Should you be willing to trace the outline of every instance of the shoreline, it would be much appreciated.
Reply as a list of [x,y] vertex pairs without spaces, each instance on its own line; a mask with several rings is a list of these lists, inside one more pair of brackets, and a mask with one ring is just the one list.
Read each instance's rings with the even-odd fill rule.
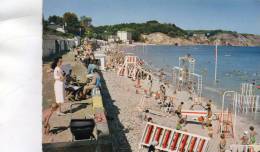
[[[135,42],[131,44],[127,44],[127,45],[132,46],[171,46],[182,47],[197,46],[216,46],[213,44],[197,44],[183,45],[179,45],[177,46],[173,44],[166,44],[150,43],[139,42]],[[246,47],[252,48],[256,47],[260,47],[260,45],[251,46],[235,45],[217,45],[220,47],[243,47],[241,48]]]
[[[258,126],[257,124],[251,122],[246,118],[239,116],[237,116],[236,129],[234,129],[236,136],[235,134],[236,139],[235,137],[236,142],[235,143],[240,143],[238,139],[239,139],[240,136],[242,136],[243,130],[248,130],[249,125]],[[217,103],[213,101],[213,111],[214,113],[218,113],[221,112],[221,107],[220,107],[216,104]],[[216,136],[217,127],[215,127],[218,125],[217,122],[214,122],[213,126],[214,124],[215,128],[214,126],[214,136]],[[203,98],[202,101],[204,105],[210,98],[205,97],[201,97]],[[258,135],[257,134],[257,139],[260,139],[260,136]],[[214,143],[219,139],[213,139],[215,142],[212,143]],[[115,76],[118,78],[120,78],[120,76]],[[229,141],[229,143],[233,143],[232,141]],[[175,125],[171,125],[167,127],[173,126],[172,127]],[[231,115],[234,117],[234,114]],[[169,92],[173,92],[171,91],[173,90],[169,91]],[[128,51],[124,52],[127,53],[127,52]],[[152,107],[155,108],[157,107]],[[122,91],[121,89],[120,91]],[[188,101],[187,103],[189,103]]]
[[[153,98],[144,98],[144,90],[139,90],[138,94],[135,87],[136,82],[128,78],[117,75],[117,71],[114,69],[106,71],[101,71],[104,79],[104,86],[108,92],[101,92],[104,96],[104,103],[106,111],[106,114],[109,119],[107,120],[111,137],[113,143],[113,147],[118,151],[122,150],[138,152],[139,150],[139,142],[141,138],[146,121],[142,120],[144,115],[143,110],[146,108],[151,109],[157,112],[164,114],[166,116],[158,116],[150,114],[156,124],[159,124],[171,128],[175,128],[178,120],[176,115],[168,114],[162,111],[157,103],[158,101]],[[207,137],[208,130],[206,128],[202,129],[200,125],[192,124],[188,124],[182,129],[191,133]],[[213,138],[210,141],[209,152],[216,152],[219,141],[218,126],[218,122],[213,120],[214,132]],[[63,63],[68,63],[78,67],[74,72],[82,78],[84,74],[84,69],[83,65],[79,65],[82,64],[74,61],[69,57],[72,52],[67,52],[69,53],[64,55],[64,61],[70,61]],[[191,103],[188,99],[188,94],[185,90],[177,93],[177,99],[174,103],[176,107],[182,100],[185,103],[183,109],[189,109]],[[248,122],[241,118],[237,116],[237,125],[241,125],[235,130],[239,130],[242,133],[237,133],[240,137],[245,129],[249,128]],[[113,51],[117,51],[122,52],[126,55],[128,51],[122,51],[126,46],[121,45],[117,48],[108,47]],[[167,96],[171,96],[174,88],[171,84],[168,86],[166,93]],[[156,81],[155,80],[152,90],[154,92],[158,91],[158,89],[161,83]],[[213,113],[219,112],[219,108],[213,103]],[[60,139],[61,138],[69,135],[68,133],[64,132],[58,135]],[[54,120],[59,118],[55,117],[50,121],[57,126],[61,125]],[[142,89],[146,88],[147,83],[143,80],[141,80]],[[207,102],[208,98],[202,97],[203,105]],[[229,144],[233,143],[233,139],[227,139]],[[259,133],[256,139],[260,139]],[[48,75],[44,77],[49,79]],[[52,89],[53,87],[51,84],[50,86]],[[47,66],[44,63],[43,66]],[[257,127],[255,131],[258,131]],[[60,140],[56,140],[57,143]],[[145,103],[144,105],[141,103]]]

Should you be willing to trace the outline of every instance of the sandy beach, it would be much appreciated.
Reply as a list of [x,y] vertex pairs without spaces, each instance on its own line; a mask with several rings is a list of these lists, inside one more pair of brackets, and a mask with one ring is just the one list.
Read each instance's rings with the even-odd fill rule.
[[[145,80],[141,80],[141,87],[137,94],[136,92],[135,81],[126,77],[118,76],[115,70],[110,70],[106,71],[102,71],[102,88],[101,92],[107,114],[110,133],[113,143],[113,147],[114,151],[126,152],[131,151],[135,152],[139,151],[139,145],[146,121],[143,120],[144,114],[143,109],[150,109],[157,113],[161,114],[162,116],[151,114],[147,114],[152,118],[154,123],[174,129],[178,119],[176,115],[167,113],[161,110],[158,104],[154,97],[146,98],[143,88],[147,88]],[[44,77],[43,82],[44,86],[43,90],[44,94],[44,108],[52,102],[54,102],[52,93],[50,93],[52,88],[52,78],[45,72],[49,65],[50,64],[46,64],[43,69]],[[227,138],[228,144],[239,143],[239,137],[242,136],[244,130],[248,130],[249,125],[254,125],[254,123],[249,121],[244,118],[237,117],[235,132],[235,139]],[[83,78],[85,77],[85,67],[79,62],[75,62],[73,59],[73,54],[70,52],[62,56],[65,64],[72,64],[74,74]],[[211,123],[213,123],[214,133],[213,138],[210,140],[208,152],[212,152],[218,150],[219,136],[219,125],[217,119]],[[208,137],[208,131],[206,127],[203,129],[201,125],[189,123],[183,127],[182,130],[202,136]],[[188,98],[189,96],[187,91],[177,92],[177,100],[174,102],[175,108],[182,102],[184,102],[183,110],[188,110],[192,104]],[[69,117],[60,122],[58,117],[53,117],[50,121],[55,126],[59,126],[61,122],[66,127],[68,125]],[[60,138],[68,138],[68,129],[58,134],[51,142],[58,142]],[[173,88],[171,85],[166,88],[166,96],[173,96]],[[155,92],[159,90],[160,82],[155,81],[153,85],[152,91]],[[220,109],[213,105],[212,108],[213,113],[221,113]],[[208,99],[202,97],[202,104],[205,105]],[[43,142],[49,142],[47,137],[43,137]],[[201,107],[196,107],[193,109],[201,110]],[[259,133],[256,139],[260,139]],[[256,128],[256,132],[258,132],[258,128]],[[68,106],[64,107],[68,109]],[[147,151],[144,148],[143,151]]]
[[[176,128],[177,116],[170,115],[160,110],[159,106],[154,98],[145,98],[145,94],[143,90],[136,94],[135,82],[128,78],[117,75],[115,71],[108,71],[103,73],[104,79],[114,105],[119,109],[118,117],[120,122],[124,128],[127,141],[126,145],[130,144],[131,151],[138,151],[140,141],[143,131],[146,122],[142,120],[144,114],[141,110],[148,108],[167,116],[159,116],[150,114],[153,119],[154,123],[171,128]],[[243,134],[244,131],[248,131],[250,125],[255,126],[257,132],[258,132],[257,123],[242,117],[237,116],[236,121],[236,125],[234,129],[235,138],[227,138],[227,149],[230,144],[240,144],[240,138]],[[219,130],[219,123],[216,119],[213,123],[214,133],[213,137],[210,141],[208,151],[212,152],[218,150],[219,138],[220,135]],[[197,134],[203,136],[208,137],[208,131],[206,127],[203,130],[200,124],[188,124],[182,129],[192,133]],[[192,103],[188,99],[188,95],[187,91],[177,92],[177,101],[175,101],[175,105],[179,105],[180,101],[184,102],[183,109],[188,110]],[[213,103],[212,109],[213,113],[221,113],[221,108],[216,106]],[[167,90],[167,96],[172,96],[173,92],[173,88],[170,86]],[[158,91],[159,83],[153,85],[152,91]],[[116,140],[118,145],[122,145],[122,141],[115,135],[114,139]],[[206,103],[209,99],[202,97],[202,104],[206,106]],[[145,88],[146,81],[141,81],[141,85]],[[260,139],[259,133],[256,138]],[[142,99],[144,104],[141,106]],[[108,115],[110,111],[108,108]],[[116,130],[114,127],[112,130]],[[234,120],[234,114],[233,117]]]

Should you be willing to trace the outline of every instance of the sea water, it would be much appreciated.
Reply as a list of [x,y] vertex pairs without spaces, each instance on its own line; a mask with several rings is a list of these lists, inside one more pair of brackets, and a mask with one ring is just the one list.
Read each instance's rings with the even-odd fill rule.
[[[220,106],[222,101],[222,95],[224,91],[230,90],[239,91],[241,83],[248,82],[246,83],[251,83],[255,82],[258,86],[260,83],[260,47],[246,47],[224,46],[218,46],[218,52],[217,77],[218,83],[215,82],[215,46],[184,46],[162,45],[147,45],[145,46],[138,46],[128,49],[128,51],[137,55],[144,60],[151,66],[156,70],[163,68],[167,73],[171,73],[171,69],[175,66],[179,66],[179,57],[189,54],[196,59],[195,68],[195,73],[202,75],[203,79],[203,90],[202,95],[214,100],[215,103]],[[260,90],[255,89],[255,94],[260,94]]]

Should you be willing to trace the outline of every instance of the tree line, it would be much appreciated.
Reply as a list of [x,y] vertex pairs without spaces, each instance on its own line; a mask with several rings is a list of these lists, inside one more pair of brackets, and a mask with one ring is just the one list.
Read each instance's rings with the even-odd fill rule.
[[64,26],[66,33],[73,35],[78,35],[82,37],[86,37],[107,40],[110,35],[116,35],[116,31],[128,31],[132,33],[132,39],[135,41],[142,41],[141,34],[149,34],[157,32],[163,33],[171,37],[178,37],[187,38],[193,36],[194,33],[200,34],[204,34],[207,36],[212,36],[217,34],[222,33],[236,34],[237,33],[232,31],[216,30],[184,30],[174,24],[166,23],[160,23],[155,20],[148,21],[144,23],[125,23],[112,25],[96,26],[96,27],[92,25],[92,18],[85,16],[78,17],[75,13],[67,12],[62,15],[64,16],[60,16],[52,15],[54,16],[49,16],[47,20],[43,20],[43,31],[50,31],[47,26],[53,23],[53,24],[57,25]]
[[174,24],[164,23],[160,23],[156,20],[148,21],[144,23],[126,23],[111,25],[100,26],[96,26],[96,27],[91,24],[92,20],[92,18],[91,17],[83,16],[79,18],[75,13],[70,12],[66,12],[63,16],[56,16],[58,15],[49,16],[47,20],[43,20],[43,31],[47,31],[51,29],[48,29],[48,25],[53,24],[57,25],[64,26],[66,32],[75,35],[79,35],[83,37],[95,38],[100,39],[107,39],[109,35],[116,35],[116,32],[121,30],[126,31],[128,31],[132,33],[132,39],[136,41],[140,41],[141,39],[141,34],[148,34],[156,32],[160,32],[172,37],[184,37],[188,34],[187,33],[186,31],[178,27]]
[[54,24],[55,25],[63,26],[66,32],[75,36],[77,35],[82,36],[87,36],[84,34],[86,34],[89,32],[87,31],[93,28],[92,24],[91,26],[92,18],[87,16],[82,16],[79,18],[75,13],[69,12],[67,12],[62,15],[64,16],[56,16],[58,15],[49,16],[47,20],[43,19],[43,28],[44,32],[49,31],[48,25]]

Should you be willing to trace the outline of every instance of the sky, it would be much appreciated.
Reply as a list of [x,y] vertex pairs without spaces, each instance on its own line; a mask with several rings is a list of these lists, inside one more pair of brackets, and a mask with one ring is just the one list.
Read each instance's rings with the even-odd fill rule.
[[186,30],[211,29],[219,29],[235,31],[242,33],[260,34],[260,0],[43,0],[43,14],[46,19],[51,15],[58,15],[62,16],[65,12],[73,12],[82,17],[83,15],[92,17],[92,23],[94,26],[105,25],[110,25],[114,24],[135,22],[140,23],[150,20],[157,20],[163,23],[172,23]]

